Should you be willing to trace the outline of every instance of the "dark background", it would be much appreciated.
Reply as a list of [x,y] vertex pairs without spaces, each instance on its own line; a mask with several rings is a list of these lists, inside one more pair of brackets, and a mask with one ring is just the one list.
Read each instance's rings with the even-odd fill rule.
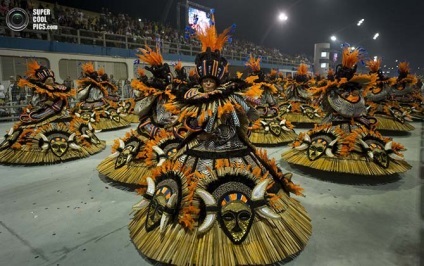
[[[270,48],[278,48],[281,52],[293,55],[298,54],[305,54],[312,57],[315,43],[330,42],[330,36],[334,34],[338,37],[338,42],[332,44],[332,49],[339,49],[341,42],[346,42],[353,46],[361,46],[367,50],[369,57],[378,56],[383,57],[383,65],[390,67],[397,67],[395,60],[409,62],[413,73],[423,74],[424,66],[424,1],[412,0],[388,0],[382,1],[370,0],[225,0],[193,0],[191,1],[209,7],[215,8],[215,17],[219,32],[234,23],[238,26],[233,37],[260,44]],[[75,0],[71,1],[59,0],[59,4],[75,7],[92,11],[100,11],[101,7],[105,7],[114,13],[126,13],[134,17],[141,17],[176,25],[176,8],[179,0],[113,0],[99,1]],[[287,21],[282,23],[277,20],[279,11],[284,11],[289,17]],[[355,25],[362,18],[366,19],[360,27]],[[380,35],[376,41],[371,38],[377,31]],[[167,5],[171,6],[167,15],[165,11]]]

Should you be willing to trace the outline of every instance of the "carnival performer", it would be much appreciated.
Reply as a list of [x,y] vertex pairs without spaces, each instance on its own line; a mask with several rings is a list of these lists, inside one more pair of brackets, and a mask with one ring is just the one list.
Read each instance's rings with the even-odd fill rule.
[[418,80],[416,76],[410,73],[409,63],[405,62],[400,62],[398,66],[398,76],[390,79],[392,85],[390,89],[390,100],[399,103],[409,114],[413,119],[420,120],[424,120],[424,99],[421,93],[421,88],[417,86]]
[[383,137],[375,128],[376,118],[366,116],[365,100],[362,94],[362,90],[367,90],[376,84],[376,75],[360,75],[355,73],[362,49],[353,49],[346,47],[343,51],[342,64],[337,66],[334,81],[329,83],[324,87],[316,88],[316,94],[323,94],[323,105],[327,114],[322,123],[306,133],[301,133],[298,138],[293,144],[293,148],[282,155],[283,159],[290,163],[306,166],[315,169],[334,172],[367,175],[388,175],[407,171],[411,166],[405,161],[401,152],[404,147],[388,138]]
[[281,145],[295,140],[297,136],[293,129],[293,125],[288,120],[281,116],[278,106],[278,90],[274,81],[276,80],[276,71],[275,71],[266,76],[261,70],[260,65],[260,58],[255,59],[251,54],[250,58],[246,65],[250,70],[250,75],[245,79],[249,86],[248,91],[245,95],[249,97],[251,93],[260,95],[259,99],[252,99],[254,103],[256,101],[255,108],[258,112],[260,116],[259,120],[255,122],[251,128],[249,139],[251,143],[257,146],[272,146]]
[[305,64],[300,64],[293,79],[289,76],[287,79],[284,86],[284,91],[285,101],[279,104],[280,113],[289,121],[293,123],[306,124],[313,124],[320,123],[324,114],[319,106],[313,103],[312,96],[309,91],[311,79],[308,75],[308,66]]
[[20,121],[13,125],[0,144],[0,163],[7,164],[35,165],[40,164],[52,164],[87,157],[100,151],[105,148],[105,142],[98,139],[91,124],[86,122],[79,118],[72,117],[68,112],[67,108],[68,98],[76,94],[74,90],[56,82],[54,72],[46,67],[39,65],[35,60],[28,63],[28,78],[19,80],[18,86],[23,89],[26,88],[33,91],[33,96],[30,105],[26,107],[24,111],[20,116]]
[[107,76],[102,67],[98,71],[94,70],[94,65],[90,62],[89,62],[82,65],[82,69],[85,76],[77,81],[78,86],[79,88],[77,94],[78,101],[74,109],[74,115],[81,118],[85,121],[90,122],[96,130],[111,130],[129,126],[130,122],[126,121],[125,119],[121,119],[121,116],[118,112],[118,105],[119,97],[115,93],[117,90],[116,86],[108,81]]
[[129,226],[131,239],[141,254],[156,262],[175,265],[267,265],[291,258],[300,252],[305,246],[311,234],[311,224],[307,213],[297,200],[290,197],[290,193],[301,194],[301,188],[291,182],[291,174],[282,172],[277,166],[274,160],[270,160],[264,152],[256,150],[249,142],[247,137],[248,123],[258,118],[256,111],[245,100],[240,87],[245,85],[243,81],[232,80],[222,83],[227,62],[221,55],[222,48],[228,36],[229,29],[218,35],[213,24],[208,28],[196,34],[202,44],[202,52],[196,56],[195,63],[199,78],[200,85],[190,89],[185,93],[184,99],[167,104],[167,109],[179,115],[179,119],[190,129],[179,147],[177,153],[160,167],[155,169],[147,179],[147,189],[140,202],[134,205],[135,216]]
[[[149,65],[144,67],[154,75],[149,79],[144,73],[144,71],[139,71],[139,78],[132,81],[131,86],[133,87],[135,96],[137,100],[135,106],[134,111],[139,117],[139,123],[136,130],[132,130],[125,135],[125,137],[115,140],[112,150],[112,154],[106,158],[98,165],[97,169],[99,173],[114,181],[127,184],[138,185],[146,185],[145,175],[150,174],[151,169],[158,164],[162,164],[164,159],[171,154],[179,142],[179,140],[186,131],[183,127],[178,127],[177,116],[172,114],[164,109],[164,104],[171,100],[175,97],[173,93],[177,90],[184,90],[177,85],[173,86],[173,80],[169,65],[165,63],[161,54],[158,48],[154,51],[146,45],[145,49],[139,49],[140,53],[138,56],[141,61]],[[148,140],[155,140],[161,142],[154,145]]]
[[377,81],[375,85],[368,88],[368,90],[364,90],[367,108],[367,114],[376,117],[377,121],[376,130],[401,131],[410,131],[415,128],[407,122],[412,120],[412,119],[408,112],[401,107],[398,102],[389,100],[389,96],[391,87],[389,78],[384,76],[380,68],[381,62],[381,58],[376,60],[369,60],[366,64],[370,70],[369,75],[377,75]]

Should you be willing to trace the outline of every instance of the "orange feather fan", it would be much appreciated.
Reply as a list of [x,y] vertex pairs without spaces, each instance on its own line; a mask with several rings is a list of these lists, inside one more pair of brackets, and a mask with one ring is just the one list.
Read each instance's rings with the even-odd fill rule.
[[352,50],[348,47],[346,47],[343,51],[343,55],[342,64],[343,66],[349,68],[353,68],[355,64],[359,61],[359,50]]
[[366,62],[367,67],[369,68],[371,72],[377,72],[379,69],[381,64],[381,60],[380,58],[376,60],[370,60]]
[[224,45],[228,40],[230,36],[229,37],[230,30],[231,32],[231,27],[226,28],[222,33],[218,35],[215,25],[215,21],[214,16],[212,14],[211,19],[213,23],[209,26],[202,30],[197,31],[196,34],[197,38],[198,38],[202,45],[202,52],[206,51],[208,47],[213,51],[218,50],[218,51],[222,51]]
[[141,52],[141,54],[137,54],[140,60],[152,66],[159,66],[163,64],[163,58],[160,52],[158,47],[156,47],[156,51],[153,51],[149,46],[145,45],[145,49],[141,48],[137,49]]
[[250,54],[250,56],[249,61],[244,64],[247,66],[254,72],[260,71],[261,68],[260,65],[261,58],[258,57],[256,60],[252,54]]
[[32,77],[35,76],[36,69],[37,71],[41,66],[34,60],[32,60],[27,63],[28,71],[27,70],[26,74],[28,77]]

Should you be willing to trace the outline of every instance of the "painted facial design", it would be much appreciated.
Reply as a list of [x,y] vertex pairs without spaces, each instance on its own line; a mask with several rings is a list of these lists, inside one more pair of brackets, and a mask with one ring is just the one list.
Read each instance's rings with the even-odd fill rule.
[[125,165],[134,148],[135,147],[131,145],[127,145],[123,150],[118,156],[116,159],[115,165],[115,169],[119,168]]
[[375,143],[372,143],[369,145],[372,152],[373,152],[373,156],[374,162],[375,162],[379,165],[385,168],[388,168],[389,164],[389,158],[387,154],[387,153],[382,146]]
[[312,161],[313,161],[317,159],[323,155],[328,144],[324,139],[318,138],[319,139],[314,139],[311,143],[308,149],[308,158]]
[[50,146],[53,153],[54,154],[58,157],[64,156],[62,155],[65,154],[68,149],[68,146],[67,139],[63,137],[56,137],[50,140]]
[[244,241],[247,235],[250,230],[254,217],[254,213],[248,203],[247,197],[240,193],[233,193],[224,197],[221,203],[220,218],[221,226],[224,231],[233,243],[238,244]]
[[215,90],[217,85],[215,80],[211,78],[204,78],[201,83],[202,87],[203,88],[205,92],[210,92],[214,90]]
[[164,186],[157,189],[155,194],[150,203],[149,206],[146,222],[146,231],[150,231],[154,229],[159,226],[163,213],[165,212],[166,204],[172,195],[172,193],[171,189],[166,186]]

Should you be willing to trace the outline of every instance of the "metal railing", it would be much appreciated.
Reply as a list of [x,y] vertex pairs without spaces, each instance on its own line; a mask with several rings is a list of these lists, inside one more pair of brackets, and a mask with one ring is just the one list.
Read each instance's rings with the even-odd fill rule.
[[[0,26],[0,31],[4,32],[6,36],[38,39],[43,40],[82,44],[89,45],[93,45],[105,47],[112,47],[126,49],[136,49],[142,47],[146,44],[151,47],[155,47],[159,43],[162,50],[162,54],[176,54],[192,56],[196,56],[200,51],[200,44],[195,41],[190,41],[186,43],[177,42],[159,41],[148,38],[132,35],[124,35],[112,34],[104,32],[92,31],[68,27],[60,26],[58,30],[43,31],[37,30],[32,30],[31,23],[26,29],[20,32],[11,31],[7,26]],[[262,56],[261,62],[266,64],[290,66],[294,67],[305,62],[301,59],[296,59],[284,57],[277,58],[273,56],[265,56],[257,53],[256,56]],[[230,44],[223,50],[223,56],[227,59],[232,60],[243,61],[250,56],[246,53],[237,51],[238,46]]]

